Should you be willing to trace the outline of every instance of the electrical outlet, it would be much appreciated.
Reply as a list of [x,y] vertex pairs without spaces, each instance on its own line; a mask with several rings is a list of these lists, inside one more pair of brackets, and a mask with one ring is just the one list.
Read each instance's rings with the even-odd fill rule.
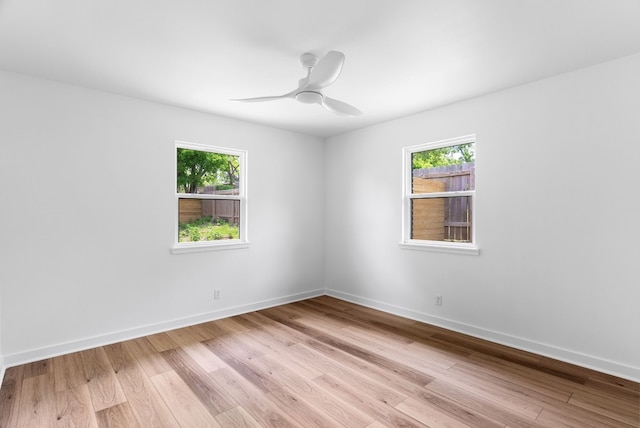
[[435,303],[437,306],[441,306],[442,304],[442,295],[435,295]]
[[221,290],[219,289],[215,289],[214,292],[214,300],[218,300],[221,299]]

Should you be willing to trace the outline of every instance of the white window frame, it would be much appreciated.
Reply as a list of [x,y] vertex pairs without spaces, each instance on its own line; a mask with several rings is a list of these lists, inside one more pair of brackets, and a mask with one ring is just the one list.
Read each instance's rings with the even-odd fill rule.
[[[403,148],[403,190],[402,213],[402,239],[399,247],[406,249],[431,251],[471,255],[478,255],[480,251],[476,239],[477,224],[476,219],[476,190],[456,191],[412,194],[412,155],[417,152],[470,143],[476,143],[476,135],[469,135],[460,137],[421,144]],[[471,233],[472,238],[470,243],[411,239],[411,204],[413,199],[462,197],[467,195],[471,200],[471,220],[472,224]]]
[[[174,147],[173,185],[175,196],[174,245],[170,248],[173,254],[245,248],[249,246],[247,223],[247,176],[248,154],[247,150],[241,150],[186,142],[176,141]],[[178,192],[176,184],[177,162],[177,152],[178,148],[232,155],[239,157],[239,195],[196,194],[182,193]],[[197,199],[210,199],[219,200],[223,199],[238,200],[240,204],[239,215],[239,239],[190,242],[178,242],[179,228],[179,200],[184,198]]]

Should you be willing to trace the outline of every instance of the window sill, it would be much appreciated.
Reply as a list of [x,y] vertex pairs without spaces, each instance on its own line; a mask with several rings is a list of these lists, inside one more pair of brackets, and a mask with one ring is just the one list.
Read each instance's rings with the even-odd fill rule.
[[245,248],[249,248],[249,242],[235,241],[230,241],[222,243],[217,242],[213,243],[209,242],[203,243],[191,243],[175,244],[171,249],[171,254],[182,254],[187,253],[202,252],[226,250],[232,250]]
[[429,241],[406,241],[400,243],[399,246],[403,249],[435,252],[468,255],[479,255],[480,249],[472,244],[455,244],[443,242]]

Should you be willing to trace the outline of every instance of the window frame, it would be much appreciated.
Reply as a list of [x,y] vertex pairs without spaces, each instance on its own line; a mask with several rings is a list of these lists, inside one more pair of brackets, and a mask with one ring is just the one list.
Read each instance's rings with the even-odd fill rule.
[[[247,208],[247,177],[248,151],[244,150],[179,141],[175,141],[174,147],[173,185],[175,198],[174,203],[174,242],[171,248],[171,253],[176,254],[209,251],[247,248],[249,244],[247,227],[248,223]],[[239,195],[196,194],[190,193],[179,193],[177,186],[177,152],[179,148],[237,156],[239,163]],[[239,239],[232,239],[192,242],[179,242],[179,199],[220,200],[238,200],[240,205],[239,212]]]
[[[473,190],[424,193],[412,194],[412,180],[413,176],[412,157],[414,153],[473,142],[477,151],[477,137],[473,134],[464,136],[415,145],[403,148],[403,166],[402,170],[403,176],[402,207],[402,238],[399,246],[405,249],[430,251],[459,254],[478,255],[480,251],[476,239],[477,224],[476,219],[476,209],[477,201],[475,185]],[[453,242],[413,239],[411,238],[412,220],[412,201],[418,199],[444,198],[461,197],[470,197],[471,211],[471,242]]]

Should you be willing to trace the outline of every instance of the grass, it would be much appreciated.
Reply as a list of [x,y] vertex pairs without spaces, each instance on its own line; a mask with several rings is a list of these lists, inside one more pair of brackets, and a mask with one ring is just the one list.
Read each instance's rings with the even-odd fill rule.
[[207,241],[233,239],[239,239],[239,226],[228,223],[226,220],[220,219],[214,220],[211,215],[187,222],[179,223],[179,237],[178,242],[190,242]]

